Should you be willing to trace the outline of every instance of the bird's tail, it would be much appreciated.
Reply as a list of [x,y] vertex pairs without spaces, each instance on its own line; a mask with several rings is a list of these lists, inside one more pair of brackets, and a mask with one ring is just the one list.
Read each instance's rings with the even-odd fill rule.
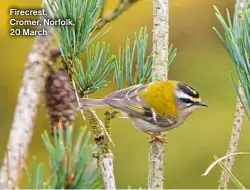
[[84,98],[80,99],[81,108],[84,109],[84,108],[91,109],[103,109],[108,107],[108,105],[103,102],[103,99],[93,99]]

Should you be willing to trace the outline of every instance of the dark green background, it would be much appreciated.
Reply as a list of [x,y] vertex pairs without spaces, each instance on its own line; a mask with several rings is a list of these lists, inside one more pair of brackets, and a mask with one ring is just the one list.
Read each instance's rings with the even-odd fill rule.
[[[205,178],[200,176],[213,160],[213,155],[221,156],[225,154],[232,126],[233,115],[235,111],[236,94],[229,78],[229,71],[234,71],[229,57],[215,34],[212,30],[212,26],[220,27],[214,15],[213,5],[216,5],[224,14],[226,8],[233,10],[235,0],[195,0],[191,1],[183,0],[170,0],[170,42],[178,48],[176,60],[171,67],[168,78],[183,81],[198,89],[203,100],[210,104],[210,108],[199,110],[188,119],[183,126],[168,133],[168,142],[165,157],[165,188],[216,188],[221,171],[217,168]],[[41,1],[33,0],[10,0],[1,2],[0,11],[0,95],[0,158],[2,159],[10,128],[26,56],[34,39],[30,37],[18,37],[12,38],[8,35],[9,27],[8,9],[12,6],[26,8],[39,7]],[[113,149],[115,159],[114,163],[117,187],[124,188],[130,186],[134,188],[141,186],[146,188],[147,178],[147,142],[146,135],[136,130],[129,121],[116,120],[113,122],[112,137],[116,145]],[[113,28],[103,39],[112,45],[112,53],[116,53],[119,46],[124,46],[127,35],[133,38],[133,33],[143,26],[147,26],[150,36],[149,48],[151,48],[152,14],[152,0],[141,0],[108,26]],[[40,107],[36,123],[34,134],[29,153],[28,165],[30,166],[33,153],[37,156],[39,161],[47,163],[47,158],[40,134],[49,128],[44,102]],[[250,167],[249,156],[238,156],[234,170],[234,173],[246,187],[250,187],[249,177],[250,173]],[[250,151],[249,144],[249,138],[250,132],[247,119],[244,126],[239,147],[239,151]],[[112,86],[99,91],[93,96],[99,98],[112,91]],[[112,0],[106,9],[112,10],[116,2]],[[78,117],[75,127],[83,125],[80,117]]]

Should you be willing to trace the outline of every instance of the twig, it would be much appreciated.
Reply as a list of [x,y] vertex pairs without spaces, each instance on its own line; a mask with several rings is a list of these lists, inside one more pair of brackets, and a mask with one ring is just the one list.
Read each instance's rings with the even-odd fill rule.
[[[240,98],[241,97],[242,100],[244,100],[244,91],[240,83],[239,84],[239,90],[238,88],[239,94],[240,97],[239,97],[237,97],[236,104],[236,111],[234,117],[233,126],[231,135],[228,147],[227,154],[235,154],[237,151],[237,147],[240,139],[240,135],[242,128],[243,119],[244,113],[244,108],[240,100]],[[222,171],[218,189],[227,189],[228,187],[229,177],[227,173],[223,170]],[[224,163],[230,173],[231,171],[234,163],[235,157],[236,156],[231,156],[226,159],[225,162],[226,163]],[[242,14],[244,7],[244,0],[239,0],[239,12],[237,13],[239,17],[239,24],[243,23],[242,22],[243,17]],[[236,0],[237,3],[238,0]]]
[[[75,94],[79,108],[81,107],[81,105],[77,91],[76,87],[75,82],[76,81],[72,80],[73,87],[75,92]],[[83,120],[87,120],[86,119],[85,117],[82,109],[80,109],[80,110],[82,117]]]
[[[90,111],[93,117],[95,117],[96,120],[99,124],[103,130],[105,134],[108,139],[109,143],[110,142],[114,147],[115,145],[110,136],[108,130],[107,132],[106,128],[102,122],[96,114],[92,109],[87,110]],[[81,107],[81,103],[80,103],[78,94],[76,88],[76,86],[74,80],[72,80],[73,85],[77,100],[79,108]],[[80,109],[80,110],[83,120],[87,120],[86,119],[85,117],[82,109]],[[109,144],[108,142],[107,144]]]
[[[169,17],[168,0],[153,0],[153,14],[154,18],[153,33],[153,54],[152,73],[153,81],[158,81],[167,80],[168,64],[168,44],[169,26],[168,21]],[[149,144],[149,148],[148,155],[149,153],[148,164],[149,169],[148,174],[148,189],[163,189],[163,185],[164,177],[163,175],[164,171],[164,156],[165,146],[164,148],[165,142],[154,141]]]
[[99,125],[103,130],[105,134],[105,135],[108,139],[110,143],[114,146],[115,146],[115,145],[107,131],[104,125],[97,115],[96,114],[94,110],[90,109],[91,114],[94,116]]
[[[27,156],[29,143],[30,143],[32,136],[34,124],[34,120],[37,112],[37,108],[39,103],[40,97],[42,95],[41,91],[43,91],[46,77],[48,73],[48,68],[46,65],[50,64],[51,58],[51,54],[50,54],[52,42],[52,36],[49,27],[41,26],[45,28],[50,34],[47,36],[37,36],[31,50],[28,55],[25,65],[24,75],[23,77],[22,84],[19,91],[18,98],[11,129],[7,147],[7,153],[4,157],[3,165],[1,169],[0,176],[0,189],[9,189],[14,187],[18,182],[19,168],[23,168],[24,163]],[[43,20],[43,17],[40,18]]]
[[[237,149],[238,143],[240,139],[240,133],[242,129],[243,118],[244,114],[244,108],[238,96],[237,98],[236,107],[236,111],[234,117],[233,126],[231,135],[229,143],[228,148],[226,155],[234,155],[227,158],[224,163],[228,170],[231,172],[232,168],[234,164],[235,156],[236,151],[237,153]],[[222,171],[220,181],[218,189],[227,189],[228,187],[229,177],[227,173],[223,170]],[[244,96],[243,91],[243,89],[241,85],[239,85],[239,93],[242,98]]]
[[209,173],[216,165],[224,160],[229,159],[227,158],[233,157],[237,155],[249,155],[250,153],[250,152],[238,152],[234,153],[224,156],[220,158],[216,159],[217,160],[213,162],[206,170],[202,175],[203,176],[205,176],[209,174]]
[[[229,176],[232,182],[239,188],[243,190],[247,189],[244,187],[244,186],[236,177],[232,172],[230,172],[223,162],[219,162],[219,165],[223,171],[225,171]],[[214,154],[214,159],[216,160],[219,158],[215,155]]]
[[108,15],[107,16],[103,16],[103,14],[101,14],[101,19],[99,23],[98,24],[98,28],[102,28],[103,27],[109,22],[115,19],[122,13],[130,7],[131,7],[131,5],[139,1],[140,0],[120,0],[118,4],[114,10]]
[[208,175],[211,170],[218,164],[219,164],[219,165],[224,172],[227,173],[227,174],[231,180],[238,188],[242,189],[246,189],[242,184],[236,177],[237,176],[234,176],[232,172],[228,170],[228,169],[222,161],[225,160],[230,157],[238,155],[249,155],[250,153],[248,152],[238,152],[236,153],[224,156],[220,158],[218,158],[215,154],[213,157],[215,160],[207,169],[202,176],[204,176]]

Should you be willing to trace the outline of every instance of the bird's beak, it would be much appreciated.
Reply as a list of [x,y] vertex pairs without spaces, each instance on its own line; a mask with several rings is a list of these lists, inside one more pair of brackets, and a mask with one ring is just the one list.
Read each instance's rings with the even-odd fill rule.
[[210,106],[206,103],[201,101],[197,104],[200,106],[208,107]]

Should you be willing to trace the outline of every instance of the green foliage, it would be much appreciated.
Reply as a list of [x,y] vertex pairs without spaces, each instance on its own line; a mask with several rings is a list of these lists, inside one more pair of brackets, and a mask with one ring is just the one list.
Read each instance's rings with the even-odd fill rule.
[[63,56],[66,59],[71,56],[79,56],[80,53],[83,52],[86,47],[98,39],[102,35],[101,31],[97,36],[89,38],[91,33],[96,25],[96,17],[99,9],[102,3],[102,0],[54,0],[53,3],[46,1],[45,6],[51,18],[56,19],[68,19],[73,20],[74,26],[70,26],[54,27],[55,31],[58,35],[58,40],[60,49],[62,50]]
[[[151,81],[152,79],[151,74],[152,70],[151,66],[152,62],[152,53],[150,53],[150,55],[146,57],[146,52],[148,40],[148,35],[146,32],[146,28],[141,28],[137,36],[136,32],[134,36],[135,39],[133,43],[132,50],[131,52],[130,38],[127,38],[125,49],[122,50],[120,47],[119,50],[118,56],[116,60],[115,73],[115,79],[116,87],[119,89],[123,88],[124,67],[125,69],[125,74],[127,86],[130,86],[141,83],[146,83]],[[135,52],[136,54],[136,64],[134,64],[135,62]],[[132,70],[136,68],[136,71]]]
[[29,180],[29,188],[32,189],[36,188],[37,189],[88,189],[101,188],[102,186],[99,179],[100,178],[100,174],[99,170],[96,165],[95,161],[92,157],[93,150],[94,150],[93,146],[89,144],[91,133],[86,131],[86,127],[79,129],[74,147],[73,144],[73,131],[72,126],[67,126],[64,132],[62,128],[54,130],[54,134],[58,134],[53,136],[53,143],[46,131],[42,136],[46,149],[49,155],[50,169],[50,175],[49,179],[44,181],[44,165],[42,164],[36,165],[36,160],[34,157],[31,172],[30,174],[27,169],[25,170]]
[[170,66],[173,62],[176,56],[177,48],[173,48],[173,44],[172,43],[169,47],[169,51],[168,49],[169,53],[168,66]]
[[[227,22],[223,17],[219,10],[215,6],[215,14],[218,20],[223,28],[225,33],[223,38],[218,29],[213,28],[227,51],[232,58],[232,61],[235,67],[236,72],[244,90],[245,98],[246,101],[242,101],[242,97],[240,96],[242,104],[243,104],[246,112],[250,119],[250,8],[250,2],[245,2],[243,10],[239,12],[239,0],[238,0],[235,7],[234,17],[232,23],[230,14],[228,10],[226,10],[227,18]],[[234,86],[238,94],[239,94],[237,85],[231,74],[230,74]]]
[[[65,67],[70,77],[75,81],[77,90],[79,95],[83,96],[87,94],[92,93],[106,85],[108,76],[113,70],[114,57],[109,55],[109,45],[107,48],[104,43],[100,47],[99,43],[95,44],[107,31],[100,30],[95,36],[92,35],[97,25],[97,14],[102,4],[102,0],[56,0],[52,3],[46,0],[45,7],[51,18],[56,19],[68,19],[73,20],[74,26],[63,26],[54,28],[55,34],[62,56]],[[84,71],[80,57],[81,53],[87,51],[87,67]]]
[[[130,40],[129,38],[127,39],[125,49],[123,49],[119,48],[118,55],[116,60],[115,71],[115,83],[117,88],[119,89],[123,88],[123,84],[124,74],[125,71],[126,86],[130,86],[142,83],[147,83],[152,81],[152,75],[151,77],[152,69],[152,52],[147,56],[146,57],[147,52],[148,36],[146,29],[147,28],[141,28],[138,33],[138,36],[136,32],[133,39],[135,39],[131,48]],[[169,49],[169,55],[170,53],[168,65],[169,64],[170,66],[176,55],[176,49],[173,48],[172,44]]]
[[24,169],[29,181],[29,188],[32,189],[40,189],[44,188],[43,182],[44,180],[44,166],[43,164],[39,164],[37,167],[36,161],[36,157],[34,155],[31,169],[31,173],[30,174],[26,166]]
[[77,88],[80,94],[81,95],[85,95],[96,91],[108,84],[107,78],[112,71],[113,71],[115,62],[115,57],[113,56],[109,56],[110,45],[107,48],[104,42],[101,46],[98,42],[97,44],[93,44],[89,47],[87,49],[87,60],[86,69],[84,73],[83,68],[81,61],[78,59],[75,61],[76,67],[77,72],[74,78],[75,79]]

